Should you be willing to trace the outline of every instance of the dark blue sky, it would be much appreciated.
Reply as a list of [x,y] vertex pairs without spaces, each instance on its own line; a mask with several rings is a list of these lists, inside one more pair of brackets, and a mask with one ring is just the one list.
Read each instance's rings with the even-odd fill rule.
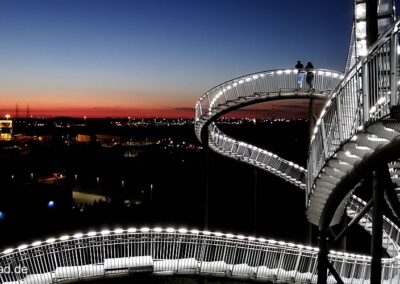
[[75,109],[75,115],[92,114],[96,110],[115,115],[142,110],[161,111],[192,107],[199,96],[216,84],[241,75],[263,70],[292,67],[297,60],[312,61],[315,67],[343,71],[345,64],[353,14],[353,0],[326,1],[308,0],[304,1],[236,0],[206,0],[202,1],[148,0],[0,0],[0,111],[13,110],[16,102],[22,105],[29,103],[33,111],[45,114],[46,109],[62,111]]

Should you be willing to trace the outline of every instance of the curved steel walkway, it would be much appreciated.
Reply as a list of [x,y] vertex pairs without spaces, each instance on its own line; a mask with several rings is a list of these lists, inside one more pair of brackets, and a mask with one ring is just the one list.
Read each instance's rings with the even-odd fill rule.
[[277,156],[277,155],[241,141],[236,140],[223,133],[219,130],[214,122],[217,118],[233,110],[253,104],[268,101],[287,99],[327,99],[332,89],[336,87],[344,77],[342,74],[333,71],[325,70],[315,70],[314,89],[310,90],[304,87],[299,88],[297,81],[297,69],[287,69],[285,70],[272,70],[251,74],[228,81],[213,88],[204,94],[195,105],[195,131],[198,138],[203,144],[208,146],[215,151],[257,166],[285,179],[287,181],[301,188],[305,189],[305,176],[306,170],[300,166]]
[[[400,164],[400,114],[393,111],[393,107],[399,105],[398,88],[400,76],[398,56],[399,22],[396,22],[376,43],[364,58],[360,58],[345,76],[327,70],[317,70],[315,76],[315,92],[296,87],[296,72],[292,69],[260,72],[232,80],[210,90],[196,103],[195,131],[200,141],[219,153],[254,165],[281,177],[299,187],[307,189],[308,201],[307,215],[310,222],[319,226],[321,231],[328,229],[330,225],[338,223],[344,211],[368,232],[372,232],[370,206],[351,194],[357,185],[378,166],[387,168],[390,189],[385,196],[395,215],[400,217],[397,192]],[[145,272],[156,274],[188,274],[224,276],[278,282],[294,282],[317,283],[317,266],[322,251],[315,248],[258,238],[204,231],[168,228],[128,228],[76,234],[20,246],[0,252],[0,282],[5,283],[51,283]],[[234,139],[221,132],[213,122],[220,116],[234,109],[264,101],[294,98],[326,98],[330,95],[315,128],[310,147],[307,171],[299,166],[262,149]],[[338,276],[345,283],[369,283],[371,276],[371,257],[331,251],[327,258],[338,275],[329,275],[327,283],[336,283]],[[382,274],[381,283],[400,283],[399,227],[384,216],[382,244],[391,258],[382,259]]]
[[[398,104],[398,94],[399,76],[397,55],[399,22],[396,22],[372,47],[367,57],[360,59],[335,88],[325,106],[317,122],[311,142],[308,164],[307,187],[303,182],[302,178],[307,171],[298,166],[262,149],[234,139],[221,132],[213,122],[215,118],[231,110],[260,101],[260,94],[268,94],[282,91],[275,85],[261,89],[254,81],[260,77],[249,75],[220,85],[207,92],[196,105],[196,133],[200,141],[209,144],[211,149],[222,154],[254,165],[273,173],[302,188],[307,188],[308,202],[307,216],[310,222],[319,226],[321,230],[327,230],[330,225],[338,224],[347,206],[346,212],[351,218],[357,215],[349,209],[349,199],[353,190],[365,177],[365,173],[371,173],[377,166],[388,165],[391,181],[394,187],[400,187],[397,183],[399,179],[400,137],[400,129],[399,114],[390,115],[390,108]],[[398,255],[398,237],[387,231],[383,235],[383,245],[396,263]],[[398,197],[392,193],[385,196],[395,215],[400,216],[400,207],[396,204]],[[294,71],[269,72],[270,76],[289,75]],[[300,94],[294,90],[286,90],[285,94],[289,96]],[[362,226],[368,231],[372,232],[372,224]],[[266,95],[262,100],[273,100],[274,96]],[[238,89],[237,85],[247,83],[247,86]],[[371,217],[364,217],[364,222],[371,221]],[[282,76],[281,81],[284,86],[285,80]],[[316,83],[316,93],[320,89]],[[280,95],[275,95],[275,99],[280,99]],[[270,82],[277,82],[273,77]],[[295,80],[291,79],[294,85]]]
[[[127,229],[104,230],[100,232],[76,233],[20,246],[14,249],[8,249],[0,253],[0,268],[10,267],[11,273],[0,273],[0,281],[5,284],[23,284],[30,283],[40,284],[101,278],[111,276],[123,276],[138,272],[144,272],[160,275],[180,274],[228,277],[285,283],[290,282],[316,283],[316,273],[318,249],[296,244],[239,235],[227,234],[216,232],[168,228],[129,228]],[[363,283],[369,274],[370,257],[331,251],[329,258],[345,278],[346,283]],[[398,275],[398,264],[392,259],[383,259],[386,280]],[[15,273],[16,268],[26,268],[29,273]]]

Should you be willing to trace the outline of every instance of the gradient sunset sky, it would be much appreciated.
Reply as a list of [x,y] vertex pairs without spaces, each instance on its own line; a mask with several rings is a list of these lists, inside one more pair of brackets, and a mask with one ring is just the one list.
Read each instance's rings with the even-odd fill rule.
[[318,0],[293,1],[249,0],[78,0],[0,0],[0,115],[7,113],[14,115],[18,103],[21,117],[25,114],[27,103],[30,107],[30,113],[35,116],[120,117],[192,117],[194,105],[198,97],[217,84],[239,76],[263,70],[293,67],[297,60],[312,61],[315,67],[343,71],[345,64],[353,14],[353,0],[324,1]]

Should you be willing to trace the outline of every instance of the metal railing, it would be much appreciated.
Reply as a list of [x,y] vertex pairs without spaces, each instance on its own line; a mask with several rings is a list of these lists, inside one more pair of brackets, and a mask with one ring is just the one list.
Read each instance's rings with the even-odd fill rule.
[[[295,69],[281,69],[279,70],[271,70],[254,73],[230,80],[215,87],[206,92],[198,101],[195,106],[195,132],[200,142],[201,140],[201,131],[207,120],[216,115],[223,109],[229,106],[243,104],[247,99],[255,98],[261,94],[274,93],[283,93],[306,92],[309,90],[304,77],[304,81],[301,87],[298,84],[297,79],[298,71]],[[321,69],[314,70],[313,88],[318,92],[331,91],[340,83],[344,76],[338,72]],[[208,141],[202,141],[204,144]]]
[[[386,250],[387,253],[392,257],[400,257],[399,253],[400,251],[399,243],[400,235],[400,230],[398,226],[393,223],[390,219],[383,215],[383,237],[382,245]],[[346,209],[347,215],[351,218],[355,217],[366,205],[367,203],[361,199],[354,195],[352,195],[349,201]],[[367,214],[359,221],[359,225],[364,228],[367,232],[371,233],[372,229],[372,207]]]
[[367,57],[363,58],[347,73],[342,82],[338,85],[325,105],[317,122],[311,141],[308,160],[308,171],[307,186],[308,194],[311,194],[315,180],[323,167],[326,163],[339,149],[341,145],[350,139],[358,132],[363,130],[368,123],[386,117],[390,112],[390,107],[398,104],[398,81],[399,77],[398,66],[398,32],[399,20],[377,41],[371,49]]
[[[0,253],[0,282],[5,283],[54,283],[67,280],[77,280],[146,271],[159,274],[168,273],[200,274],[252,279],[256,280],[310,282],[316,283],[317,279],[316,273],[318,249],[301,245],[259,238],[205,231],[169,228],[165,229],[161,228],[130,228],[128,229],[104,230],[100,232],[91,232],[84,234],[66,235],[56,239],[52,238],[42,242],[38,241],[28,245],[22,245],[14,249],[8,249]],[[362,283],[369,278],[370,268],[370,257],[331,251],[329,258],[346,283]],[[392,259],[383,259],[384,280],[390,281],[397,278],[400,270],[397,262]],[[334,283],[334,278],[330,277],[329,283]],[[6,268],[10,268],[9,272],[5,271]]]
[[[252,101],[259,102],[263,97],[265,100],[272,99],[280,99],[292,95],[314,93],[323,94],[327,97],[332,89],[343,79],[343,75],[332,71],[319,69],[314,71],[313,89],[312,93],[306,84],[305,79],[300,87],[298,83],[298,71],[295,69],[288,69],[284,70],[272,70],[255,73],[247,75],[228,81],[213,88],[202,96],[196,104],[195,111],[195,131],[200,142],[203,129],[212,118],[223,112],[229,111],[230,108],[235,108],[248,104]],[[211,149],[229,156],[257,166],[274,174],[299,187],[305,190],[305,169],[298,165],[277,156],[277,155],[241,141],[233,139],[219,130],[215,123],[211,123],[207,128],[209,141],[202,141],[210,144]]]
[[268,171],[305,190],[305,181],[306,171],[303,167],[279,157],[275,154],[260,148],[244,142],[236,140],[220,131],[213,122],[210,126],[211,129],[209,139],[209,146],[214,150],[235,159],[243,161]]

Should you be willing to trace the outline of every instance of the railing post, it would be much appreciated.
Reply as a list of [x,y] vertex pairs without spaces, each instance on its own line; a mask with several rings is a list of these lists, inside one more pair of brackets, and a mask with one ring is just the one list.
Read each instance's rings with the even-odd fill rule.
[[343,130],[342,115],[342,106],[340,102],[340,98],[338,95],[336,98],[336,104],[337,116],[338,130],[339,138],[341,142],[344,140]]
[[391,73],[390,82],[390,89],[391,93],[390,98],[390,106],[393,106],[397,104],[396,100],[397,94],[397,33],[391,35],[391,41],[390,62],[390,75]]
[[322,117],[321,119],[321,123],[320,121],[321,128],[321,132],[323,145],[322,145],[323,147],[325,159],[327,159],[329,157],[328,154],[327,140],[325,128],[324,121]]
[[369,101],[369,79],[368,64],[369,63],[365,62],[362,67],[362,81],[363,101],[363,122],[366,123],[369,119],[369,108],[370,110]]

